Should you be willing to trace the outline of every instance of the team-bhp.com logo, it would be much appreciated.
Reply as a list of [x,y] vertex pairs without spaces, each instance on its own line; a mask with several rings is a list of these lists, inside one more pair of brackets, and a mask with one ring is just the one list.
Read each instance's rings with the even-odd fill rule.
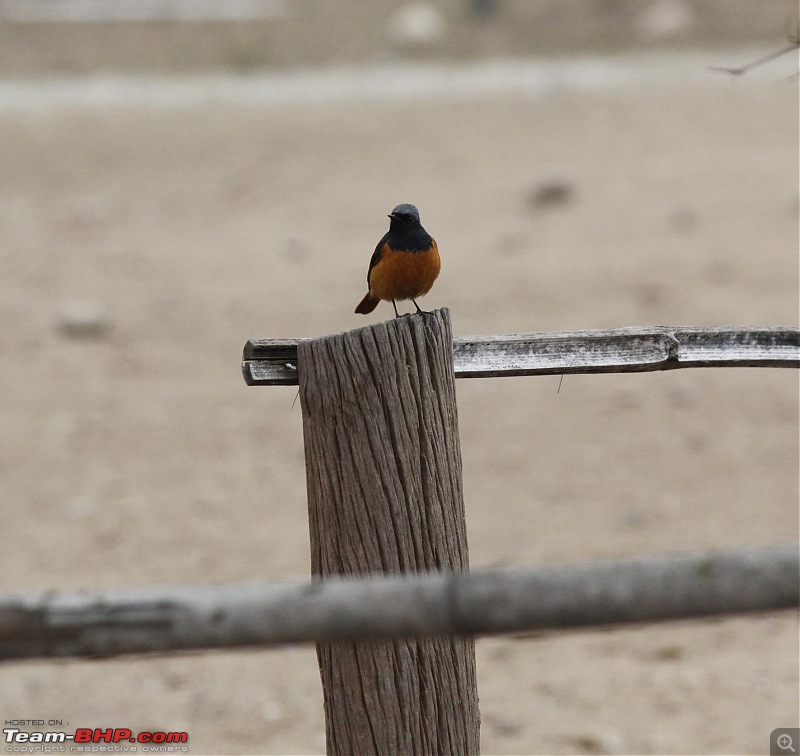
[[129,728],[77,728],[73,734],[62,731],[24,731],[10,726],[3,729],[6,753],[43,753],[76,752],[92,753],[96,752],[113,753],[137,752],[162,753],[188,753],[188,732],[139,731],[135,733]]

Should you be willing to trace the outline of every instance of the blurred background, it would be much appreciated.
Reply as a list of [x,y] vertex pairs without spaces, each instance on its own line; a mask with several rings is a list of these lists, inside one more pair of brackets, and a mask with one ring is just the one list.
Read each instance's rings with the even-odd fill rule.
[[[2,262],[0,408],[0,578],[4,594],[139,585],[306,578],[309,564],[301,417],[293,388],[247,388],[240,375],[241,348],[247,338],[321,336],[390,317],[388,303],[366,318],[352,313],[365,290],[368,260],[395,204],[413,201],[443,254],[442,275],[423,305],[450,308],[457,335],[654,325],[798,325],[798,58],[796,50],[736,77],[710,67],[737,67],[787,46],[798,27],[796,0],[450,0],[439,2],[263,0],[5,0],[0,5],[0,252]],[[795,370],[715,370],[613,376],[557,376],[457,382],[472,567],[609,559],[796,541],[798,531],[798,380]],[[485,753],[762,753],[773,728],[798,724],[798,625],[795,614],[477,642]],[[59,718],[73,726],[189,731],[192,753],[323,753],[322,699],[314,649],[306,648],[101,662],[7,664],[0,676],[0,713],[5,718]]]
[[177,72],[218,70],[249,71],[263,68],[352,64],[368,65],[383,61],[409,58],[455,62],[498,56],[527,56],[622,52],[627,50],[721,48],[739,45],[780,44],[795,30],[797,11],[793,0],[593,0],[443,0],[408,2],[358,0],[313,2],[306,0],[17,0],[2,1],[0,64],[9,75],[47,72],[90,73],[100,70]]

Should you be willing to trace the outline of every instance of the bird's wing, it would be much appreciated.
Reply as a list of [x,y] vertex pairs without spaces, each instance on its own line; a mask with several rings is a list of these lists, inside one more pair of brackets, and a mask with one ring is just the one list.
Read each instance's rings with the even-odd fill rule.
[[373,268],[377,264],[381,257],[389,235],[387,232],[378,243],[371,258],[367,275],[367,282],[369,287],[370,281],[370,275]]

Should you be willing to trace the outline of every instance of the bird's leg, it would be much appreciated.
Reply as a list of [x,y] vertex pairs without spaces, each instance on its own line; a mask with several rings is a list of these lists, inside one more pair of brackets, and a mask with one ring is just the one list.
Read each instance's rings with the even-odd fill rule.
[[414,305],[416,309],[417,313],[422,313],[424,312],[419,306],[413,298],[411,300]]
[[393,299],[392,298],[392,302],[395,313],[395,318],[399,317],[399,314],[397,309],[395,300]]

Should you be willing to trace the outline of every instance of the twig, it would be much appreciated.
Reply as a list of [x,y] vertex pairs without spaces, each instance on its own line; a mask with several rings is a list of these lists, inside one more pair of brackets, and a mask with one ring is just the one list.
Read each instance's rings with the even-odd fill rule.
[[800,47],[800,39],[793,37],[790,45],[785,46],[779,50],[771,52],[763,56],[740,67],[710,66],[709,70],[727,73],[735,76],[739,76],[761,65],[779,57]]

